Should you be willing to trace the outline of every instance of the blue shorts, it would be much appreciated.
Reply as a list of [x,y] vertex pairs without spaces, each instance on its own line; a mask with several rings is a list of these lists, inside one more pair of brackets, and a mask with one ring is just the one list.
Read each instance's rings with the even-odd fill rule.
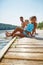
[[23,33],[26,37],[28,37],[30,36],[26,33],[28,32],[24,30]]

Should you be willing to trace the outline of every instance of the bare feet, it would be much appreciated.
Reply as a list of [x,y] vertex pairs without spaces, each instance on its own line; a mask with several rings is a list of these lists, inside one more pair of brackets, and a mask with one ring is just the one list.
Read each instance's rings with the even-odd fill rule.
[[11,35],[11,33],[7,32],[6,33],[6,37],[10,37]]

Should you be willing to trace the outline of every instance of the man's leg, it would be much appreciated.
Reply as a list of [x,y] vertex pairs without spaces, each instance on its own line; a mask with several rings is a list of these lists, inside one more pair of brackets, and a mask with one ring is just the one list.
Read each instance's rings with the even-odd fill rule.
[[18,36],[22,38],[23,37],[25,37],[25,35],[21,33],[19,34],[13,34],[12,38],[15,38],[13,37]]
[[7,37],[12,36],[13,36],[13,33],[14,35],[17,31],[18,32],[22,33],[23,31],[23,29],[18,27],[19,28],[17,28],[11,33],[6,32],[6,36],[9,36]]
[[11,37],[14,33],[18,32],[22,33],[23,31],[23,29],[18,27],[19,28],[17,28],[12,32]]

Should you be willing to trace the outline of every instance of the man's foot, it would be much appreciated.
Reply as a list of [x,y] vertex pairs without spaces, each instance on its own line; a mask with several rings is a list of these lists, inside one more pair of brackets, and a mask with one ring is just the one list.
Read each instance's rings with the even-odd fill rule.
[[11,35],[11,33],[7,32],[6,33],[6,37],[10,37]]

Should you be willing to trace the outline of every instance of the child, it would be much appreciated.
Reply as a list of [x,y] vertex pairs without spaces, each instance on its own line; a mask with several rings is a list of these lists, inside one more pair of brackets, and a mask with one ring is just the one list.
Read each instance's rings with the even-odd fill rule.
[[29,20],[26,19],[25,21],[25,25],[26,27],[28,23],[29,25]]

